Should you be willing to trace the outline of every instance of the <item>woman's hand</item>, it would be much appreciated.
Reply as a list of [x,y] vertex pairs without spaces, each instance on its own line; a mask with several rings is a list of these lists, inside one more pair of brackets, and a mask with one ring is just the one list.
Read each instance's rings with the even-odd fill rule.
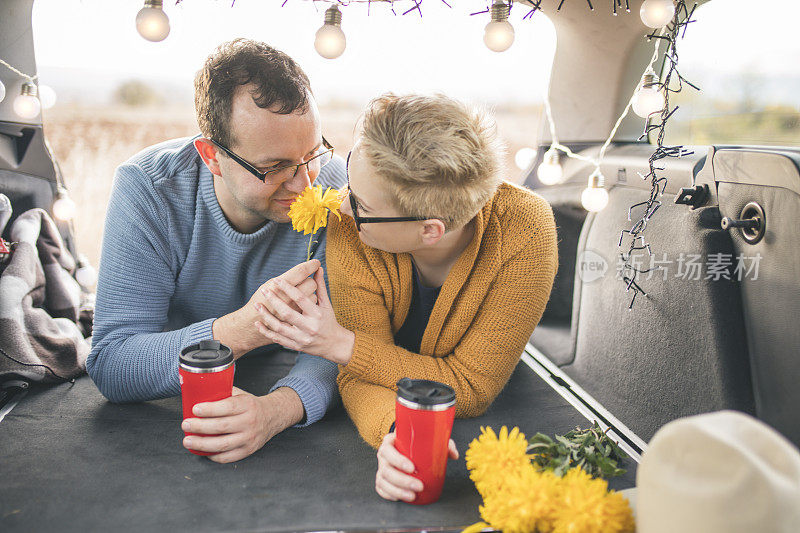
[[[265,344],[265,338],[258,329],[253,326],[254,321],[260,320],[259,305],[263,305],[266,301],[266,288],[273,286],[278,279],[294,286],[303,294],[313,296],[316,291],[316,282],[311,276],[320,266],[320,261],[316,259],[311,260],[297,265],[283,274],[264,283],[253,294],[247,304],[236,310],[213,321],[212,326],[212,334],[214,339],[218,340],[232,349],[234,357],[238,358],[250,351]],[[284,297],[284,302],[292,306],[296,306],[288,297]]]
[[[395,433],[393,432],[385,436],[382,443],[377,452],[378,466],[375,485],[376,491],[382,498],[393,501],[401,500],[410,503],[416,498],[416,494],[425,488],[420,480],[410,475],[416,469],[412,462],[395,448]],[[458,459],[459,455],[454,441],[450,439],[448,446],[449,455],[451,459]]]
[[260,315],[260,321],[255,321],[255,326],[267,339],[280,344],[288,349],[300,351],[325,358],[339,364],[347,364],[352,356],[355,335],[338,324],[332,307],[325,283],[321,266],[314,274],[316,285],[316,300],[312,297],[307,296],[301,290],[277,277],[274,283],[263,289],[266,305],[257,303],[256,307]]

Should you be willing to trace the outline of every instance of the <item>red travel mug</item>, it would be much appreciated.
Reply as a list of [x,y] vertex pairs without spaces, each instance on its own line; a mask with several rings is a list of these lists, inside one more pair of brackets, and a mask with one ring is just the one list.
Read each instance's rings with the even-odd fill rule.
[[[216,401],[230,397],[232,392],[234,373],[234,359],[230,348],[215,340],[205,340],[197,344],[188,346],[182,350],[180,356],[179,375],[182,397],[183,419],[196,417],[192,412],[193,407],[198,403]],[[206,456],[215,454],[208,452],[189,450],[193,454]],[[194,434],[186,432],[186,436]]]
[[417,494],[413,504],[422,505],[432,503],[439,499],[444,483],[448,457],[448,446],[455,414],[455,392],[451,387],[435,381],[404,378],[397,382],[398,389],[396,402],[395,447],[400,453],[409,458],[416,468],[412,475],[422,482],[423,490]]

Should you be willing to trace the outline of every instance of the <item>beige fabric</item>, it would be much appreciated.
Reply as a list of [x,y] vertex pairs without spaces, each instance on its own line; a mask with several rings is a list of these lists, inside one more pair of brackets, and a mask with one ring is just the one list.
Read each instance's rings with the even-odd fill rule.
[[765,532],[786,533],[800,531],[800,451],[772,428],[750,416],[735,411],[721,411],[677,420],[662,427],[652,439],[637,471],[637,532],[644,533],[702,532],[707,533]]

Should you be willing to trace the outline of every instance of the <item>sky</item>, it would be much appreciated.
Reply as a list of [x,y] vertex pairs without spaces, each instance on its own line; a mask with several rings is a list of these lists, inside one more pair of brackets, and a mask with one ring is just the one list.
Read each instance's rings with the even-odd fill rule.
[[[365,3],[355,3],[342,9],[348,49],[336,60],[322,59],[313,48],[314,33],[321,25],[326,3],[303,0],[288,0],[283,8],[280,0],[227,0],[165,0],[165,10],[171,20],[171,35],[161,43],[147,42],[136,33],[134,20],[143,0],[35,0],[33,20],[37,59],[42,81],[64,91],[96,97],[92,91],[106,93],[122,80],[137,78],[168,87],[190,98],[192,76],[216,44],[240,36],[262,40],[292,55],[307,72],[320,101],[346,100],[361,104],[379,92],[443,91],[455,97],[494,103],[523,104],[539,103],[547,83],[555,45],[555,32],[549,20],[540,12],[529,20],[521,20],[527,9],[516,5],[510,20],[517,30],[514,45],[504,53],[487,50],[481,38],[489,15],[469,15],[486,7],[488,0],[451,0],[452,10],[439,0],[424,0],[420,15],[393,16],[387,5],[372,5],[369,16]],[[679,48],[682,68],[691,78],[718,79],[750,70],[765,78],[800,77],[800,40],[796,39],[796,22],[800,17],[800,0],[714,0],[698,9],[698,22],[690,26]],[[397,12],[411,2],[398,0]],[[598,4],[597,16],[605,16]]]

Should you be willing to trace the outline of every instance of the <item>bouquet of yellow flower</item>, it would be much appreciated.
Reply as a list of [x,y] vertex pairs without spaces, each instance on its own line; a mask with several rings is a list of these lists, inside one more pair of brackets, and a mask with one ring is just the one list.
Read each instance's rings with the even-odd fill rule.
[[307,256],[307,260],[310,260],[311,247],[314,235],[320,227],[326,227],[329,211],[334,213],[341,220],[339,211],[342,201],[342,197],[340,192],[330,188],[323,190],[321,186],[309,186],[300,194],[290,206],[288,214],[294,230],[303,231],[304,235],[310,234]]
[[471,526],[462,533],[476,533],[487,527],[502,530],[506,533],[629,533],[635,530],[633,515],[627,500],[614,490],[609,491],[605,480],[593,477],[581,468],[571,468],[562,478],[549,470],[540,470],[532,461],[535,457],[528,454],[528,440],[516,427],[509,432],[504,425],[498,435],[490,428],[481,428],[481,435],[472,441],[465,456],[470,476],[484,500],[479,509],[484,521]]

